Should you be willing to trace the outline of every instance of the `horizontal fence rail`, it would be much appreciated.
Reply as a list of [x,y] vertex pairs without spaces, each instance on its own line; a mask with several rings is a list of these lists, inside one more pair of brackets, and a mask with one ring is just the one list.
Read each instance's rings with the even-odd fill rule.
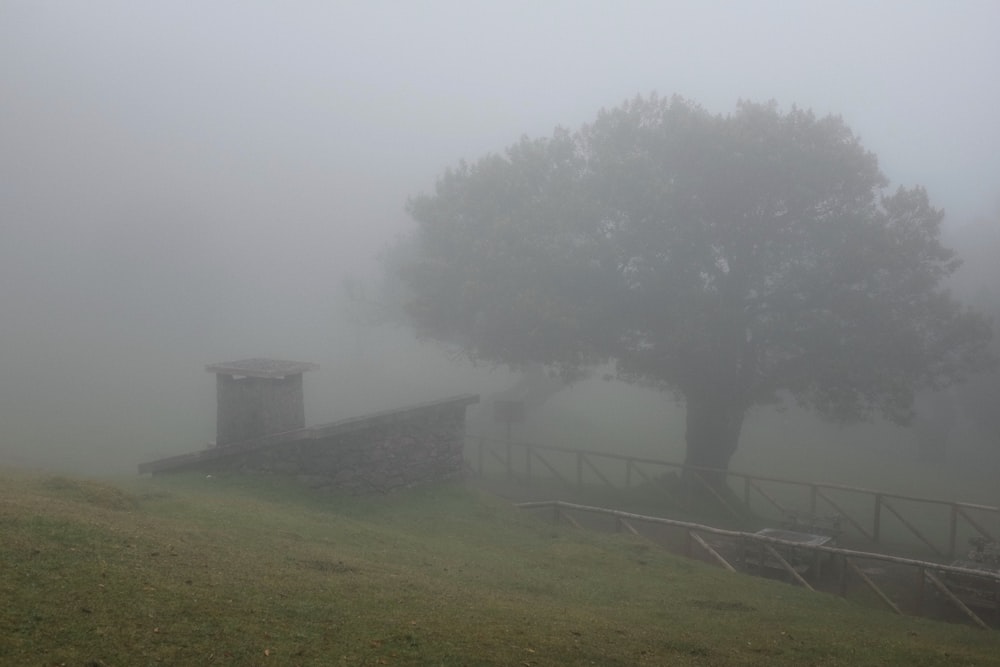
[[[913,496],[833,483],[814,482],[694,466],[663,460],[567,447],[511,441],[483,436],[466,436],[476,446],[476,473],[485,477],[488,461],[499,462],[508,478],[526,483],[545,477],[576,486],[595,483],[614,488],[628,488],[653,481],[652,468],[688,475],[702,486],[724,508],[737,519],[745,518],[746,510],[778,516],[785,520],[796,515],[831,521],[869,543],[882,544],[907,538],[938,558],[955,559],[959,554],[960,536],[976,536],[995,541],[999,531],[992,525],[1000,525],[1000,508],[973,503]],[[728,500],[703,478],[706,474],[718,477],[723,473],[732,495]],[[733,498],[742,499],[744,508],[733,507]],[[928,518],[935,512],[940,514],[934,526]],[[794,503],[788,500],[789,492],[797,495]]]
[[642,535],[632,524],[638,522],[655,524],[683,529],[689,541],[700,546],[716,563],[731,572],[738,572],[737,568],[700,535],[705,534],[729,539],[743,545],[750,543],[757,545],[775,559],[792,579],[809,590],[815,590],[802,575],[775,547],[781,546],[791,549],[812,552],[817,557],[824,555],[840,558],[842,563],[840,593],[844,597],[847,591],[844,573],[851,570],[884,603],[897,614],[903,613],[897,604],[856,564],[857,560],[874,561],[915,568],[919,572],[921,582],[928,581],[950,603],[977,626],[988,630],[989,626],[941,580],[948,575],[973,579],[1000,590],[1000,572],[976,569],[878,553],[861,551],[832,546],[804,543],[756,533],[718,528],[693,522],[646,515],[561,501],[520,502],[516,506],[522,509],[552,509],[555,521],[563,519],[575,527],[581,527],[568,512],[573,511],[612,517],[632,534]]

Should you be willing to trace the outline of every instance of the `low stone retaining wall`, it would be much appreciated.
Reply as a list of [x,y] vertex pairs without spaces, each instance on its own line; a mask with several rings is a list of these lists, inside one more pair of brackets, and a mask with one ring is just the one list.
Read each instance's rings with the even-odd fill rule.
[[444,400],[272,435],[248,441],[219,446],[190,454],[140,465],[138,471],[156,474],[195,469],[211,473],[236,472],[260,472],[292,476],[308,486],[353,494],[390,491],[394,489],[452,478],[462,473],[466,406],[478,402],[478,396],[467,395]]

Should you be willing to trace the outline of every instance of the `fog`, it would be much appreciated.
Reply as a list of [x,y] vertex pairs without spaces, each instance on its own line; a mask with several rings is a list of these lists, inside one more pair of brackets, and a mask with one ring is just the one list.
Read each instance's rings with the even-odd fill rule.
[[[502,149],[523,135],[548,135],[556,125],[575,127],[639,92],[679,93],[717,112],[730,111],[741,98],[843,115],[895,183],[926,186],[935,205],[946,208],[949,238],[960,241],[966,229],[994,230],[1000,218],[999,5],[983,2],[580,2],[169,2],[49,2],[6,0],[0,9],[0,463],[95,473],[129,473],[142,461],[198,449],[214,437],[214,378],[202,369],[208,363],[258,356],[318,362],[322,369],[306,376],[307,422],[315,423],[465,392],[495,393],[514,381],[508,372],[456,363],[438,346],[416,342],[404,327],[370,326],[341,289],[345,278],[377,284],[379,249],[411,227],[403,208],[408,197],[427,190],[447,166]],[[556,439],[585,433],[651,450],[684,434],[664,396],[597,379],[556,396],[535,435]],[[749,431],[740,463],[777,438],[837,444],[857,440],[901,452],[877,431],[830,431],[793,414],[778,431]],[[991,261],[980,261],[962,284],[988,286]]]

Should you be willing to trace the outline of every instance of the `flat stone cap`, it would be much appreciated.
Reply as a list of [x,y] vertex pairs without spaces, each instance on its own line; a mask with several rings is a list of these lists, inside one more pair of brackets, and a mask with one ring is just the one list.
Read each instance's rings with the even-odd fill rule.
[[320,367],[315,363],[257,358],[212,364],[206,365],[206,371],[218,374],[265,378],[282,378],[288,376],[301,374],[308,371],[316,370]]

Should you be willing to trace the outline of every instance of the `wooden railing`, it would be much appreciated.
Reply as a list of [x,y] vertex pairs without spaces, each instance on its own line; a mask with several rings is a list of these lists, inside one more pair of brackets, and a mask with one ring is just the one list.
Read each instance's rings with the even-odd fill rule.
[[[505,440],[480,436],[466,436],[475,452],[475,471],[481,476],[496,468],[488,462],[499,463],[507,477],[526,483],[542,477],[578,487],[596,482],[609,487],[628,488],[653,481],[656,476],[648,470],[654,468],[682,473],[696,481],[739,521],[751,511],[764,517],[776,515],[782,520],[793,514],[805,514],[820,517],[827,513],[841,523],[845,531],[872,544],[887,544],[888,528],[909,537],[917,547],[925,549],[938,558],[954,559],[959,553],[960,537],[978,536],[995,541],[1000,524],[1000,508],[967,502],[920,497],[831,483],[812,482],[691,466],[669,461],[588,450]],[[732,495],[728,497],[705,480],[705,472],[716,476],[724,472]],[[798,496],[793,502],[778,492],[782,487],[793,490]],[[936,522],[928,518],[936,509],[941,516]],[[742,499],[744,508],[734,506],[733,497]],[[914,505],[920,506],[922,511],[914,511]]]
[[739,571],[732,559],[724,556],[717,547],[705,540],[703,534],[724,538],[739,544],[741,553],[746,553],[746,545],[755,544],[777,562],[793,581],[810,590],[815,590],[809,582],[776,547],[812,552],[818,557],[823,555],[840,560],[838,593],[845,598],[848,592],[848,573],[852,573],[890,609],[899,615],[904,613],[879,584],[855,563],[859,560],[867,560],[914,568],[918,571],[919,581],[929,583],[951,604],[979,627],[989,629],[989,625],[944,583],[943,579],[949,575],[971,578],[996,591],[1000,589],[1000,572],[953,566],[921,560],[823,545],[814,545],[748,532],[723,529],[696,523],[560,501],[524,502],[516,505],[523,509],[551,509],[556,522],[565,521],[578,528],[580,524],[572,517],[572,511],[614,517],[617,527],[621,527],[636,535],[643,535],[633,524],[648,523],[679,528],[685,531],[689,546],[687,555],[691,556],[690,545],[696,544],[716,563],[731,572]]

